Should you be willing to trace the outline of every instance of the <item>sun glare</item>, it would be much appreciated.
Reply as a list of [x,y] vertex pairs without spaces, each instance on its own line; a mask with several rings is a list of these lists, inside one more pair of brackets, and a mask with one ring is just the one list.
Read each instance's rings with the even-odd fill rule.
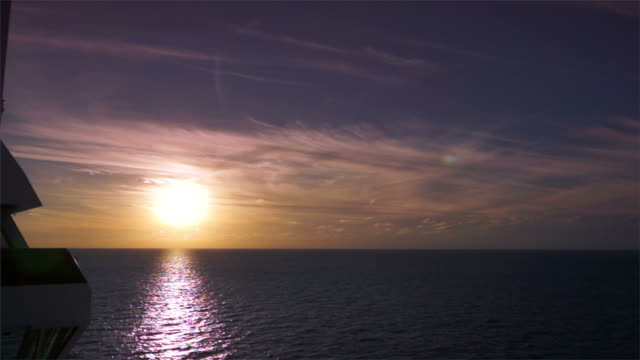
[[209,193],[206,187],[191,181],[183,181],[179,182],[174,182],[156,189],[153,195],[153,211],[158,219],[167,224],[177,227],[183,227],[198,224],[205,216],[207,212],[209,203]]

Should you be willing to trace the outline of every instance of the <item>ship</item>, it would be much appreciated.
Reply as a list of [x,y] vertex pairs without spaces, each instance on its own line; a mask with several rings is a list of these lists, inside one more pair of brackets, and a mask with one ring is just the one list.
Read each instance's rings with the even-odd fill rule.
[[[91,289],[76,260],[67,248],[30,248],[13,218],[17,214],[43,206],[28,178],[2,139],[0,139],[0,206],[1,232],[0,265],[1,269],[0,310],[0,359],[60,359],[66,357],[75,343],[89,324],[91,305]],[[4,87],[10,18],[11,1],[0,0],[1,59],[0,90],[0,127],[5,108]]]

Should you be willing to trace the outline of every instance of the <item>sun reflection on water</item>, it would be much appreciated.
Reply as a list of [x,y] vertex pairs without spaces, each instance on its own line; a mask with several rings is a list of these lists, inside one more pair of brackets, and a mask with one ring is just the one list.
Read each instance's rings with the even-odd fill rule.
[[232,353],[230,337],[225,324],[218,316],[219,308],[213,295],[208,292],[201,276],[194,265],[188,252],[175,251],[167,254],[159,268],[157,276],[148,285],[148,294],[145,302],[146,310],[143,318],[132,334],[135,338],[136,356],[148,359],[175,359],[194,358],[223,359]]

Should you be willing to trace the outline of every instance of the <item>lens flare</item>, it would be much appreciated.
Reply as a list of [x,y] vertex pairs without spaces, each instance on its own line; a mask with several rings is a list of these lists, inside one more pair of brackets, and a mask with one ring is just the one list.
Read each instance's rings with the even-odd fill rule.
[[455,155],[447,154],[442,157],[442,160],[441,160],[444,165],[452,165],[456,162],[457,158]]

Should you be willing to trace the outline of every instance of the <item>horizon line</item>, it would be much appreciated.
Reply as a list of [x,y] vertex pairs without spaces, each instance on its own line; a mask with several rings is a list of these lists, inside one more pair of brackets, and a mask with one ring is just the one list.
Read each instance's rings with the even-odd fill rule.
[[[194,250],[245,251],[634,251],[639,252],[640,248],[547,248],[536,249],[528,248],[432,248],[191,248],[169,247],[66,247],[66,249],[75,250]],[[40,249],[55,248],[53,247],[30,247],[33,249],[42,248]]]

